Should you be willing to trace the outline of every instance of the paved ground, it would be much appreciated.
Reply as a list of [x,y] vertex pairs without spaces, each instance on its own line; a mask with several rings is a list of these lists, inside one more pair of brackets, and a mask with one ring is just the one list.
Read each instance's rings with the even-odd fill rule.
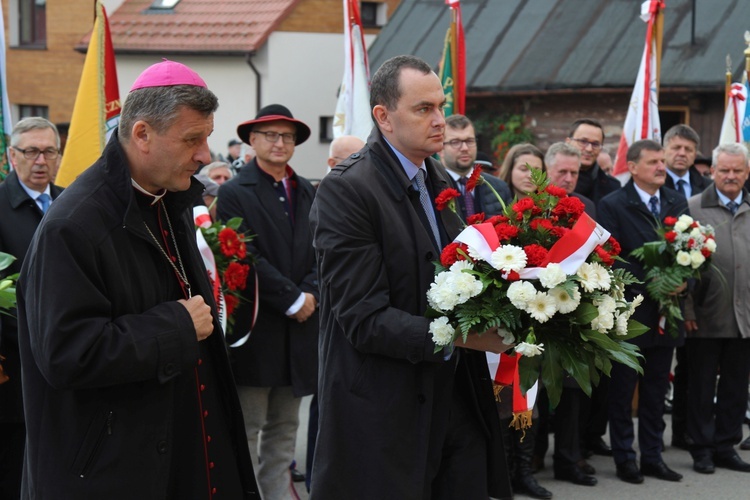
[[[663,456],[665,461],[671,468],[685,476],[680,483],[671,483],[648,477],[641,485],[631,485],[616,478],[614,463],[610,457],[593,456],[588,462],[597,469],[598,486],[590,487],[579,486],[553,479],[551,450],[545,460],[547,467],[536,475],[540,483],[554,494],[554,499],[595,500],[638,499],[677,500],[739,500],[750,499],[750,473],[743,473],[719,469],[712,475],[698,474],[692,470],[692,460],[688,452],[668,447]],[[304,398],[300,410],[300,427],[297,440],[296,461],[300,470],[305,471],[306,438],[308,409],[310,398]],[[301,500],[306,500],[308,496],[303,483],[295,483]],[[750,462],[750,451],[737,450],[743,460]],[[671,440],[669,417],[667,415],[667,434],[664,438],[668,444]],[[745,425],[745,438],[749,435]],[[551,435],[550,446],[554,446]],[[517,498],[527,498],[518,494]]]

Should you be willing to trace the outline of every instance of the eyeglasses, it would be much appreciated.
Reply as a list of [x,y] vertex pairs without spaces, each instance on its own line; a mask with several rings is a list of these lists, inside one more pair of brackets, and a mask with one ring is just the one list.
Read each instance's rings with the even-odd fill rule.
[[593,150],[599,149],[602,147],[602,143],[598,142],[593,142],[583,139],[572,138],[570,139],[576,142],[580,145],[582,149],[586,149],[589,145]]
[[24,158],[28,160],[36,160],[41,153],[46,160],[53,160],[57,159],[60,154],[59,150],[54,148],[49,148],[42,150],[33,147],[31,148],[22,149],[14,146],[11,147],[23,154]]
[[290,144],[295,143],[296,139],[296,134],[290,133],[280,133],[272,131],[252,131],[252,133],[260,134],[264,135],[266,140],[271,143],[276,143],[281,136],[283,143]]
[[443,145],[448,145],[453,148],[457,149],[461,147],[464,142],[469,148],[476,146],[476,138],[469,138],[467,139],[453,139],[449,141],[444,142]]

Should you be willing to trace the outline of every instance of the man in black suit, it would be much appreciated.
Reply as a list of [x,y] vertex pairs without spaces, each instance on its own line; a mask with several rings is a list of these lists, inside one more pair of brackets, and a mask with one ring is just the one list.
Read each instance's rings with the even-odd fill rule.
[[[669,481],[678,481],[683,477],[669,468],[662,459],[663,411],[674,347],[684,343],[684,328],[675,339],[668,333],[660,333],[658,303],[648,297],[644,284],[634,284],[626,287],[626,299],[631,300],[639,294],[645,298],[635,312],[633,318],[648,327],[649,331],[633,340],[644,357],[642,361],[643,375],[619,363],[613,363],[609,393],[609,413],[610,439],[618,477],[624,481],[636,484],[642,483],[646,475]],[[628,262],[621,265],[642,281],[645,273],[641,263],[630,256],[631,252],[646,243],[657,239],[656,227],[666,216],[679,216],[687,211],[687,203],[684,196],[664,186],[666,176],[665,155],[661,145],[651,140],[641,140],[632,144],[627,153],[627,163],[631,178],[622,189],[603,198],[598,205],[598,222],[619,241],[622,248],[621,254]],[[638,436],[641,455],[641,468],[636,465],[636,454],[633,448],[634,432],[632,417],[632,400],[637,383],[639,392],[638,413]]]
[[[679,124],[670,128],[664,136],[663,141],[667,171],[665,186],[676,190],[687,198],[703,192],[707,186],[711,184],[711,180],[700,174],[694,165],[699,147],[700,139],[696,131],[687,125]],[[687,351],[685,346],[679,346],[675,350],[676,362],[674,370],[672,412],[672,446],[688,450],[692,442],[686,431],[688,396]]]
[[[262,496],[266,498],[286,498],[291,484],[289,467],[293,460],[301,397],[315,393],[317,380],[318,302],[319,293],[312,240],[308,219],[315,191],[310,182],[295,173],[288,164],[298,146],[310,137],[310,127],[295,118],[285,106],[273,104],[261,109],[255,118],[238,125],[238,137],[255,148],[256,157],[241,168],[235,177],[221,186],[218,197],[217,214],[220,220],[243,217],[243,231],[256,236],[247,248],[256,259],[260,303],[257,321],[246,343],[233,349],[234,371],[244,415],[249,446]],[[253,312],[251,291],[249,286],[245,292],[248,302],[237,310],[235,332],[244,336],[251,329]]]
[[445,122],[442,109],[446,101],[441,82],[426,62],[412,56],[398,56],[386,61],[371,79],[371,105],[376,124],[365,147],[334,168],[320,183],[311,216],[321,287],[321,318],[319,402],[320,424],[313,468],[311,499],[474,499],[510,496],[507,471],[485,351],[502,352],[508,347],[496,333],[470,334],[466,343],[435,351],[429,319],[424,317],[426,298],[441,248],[456,236],[462,225],[452,212],[435,210],[432,199],[450,184],[444,168],[430,156],[443,149]]
[[[59,149],[60,143],[58,131],[54,124],[43,118],[31,117],[19,121],[12,131],[10,157],[14,169],[0,186],[0,251],[13,255],[17,259],[3,273],[3,277],[19,272],[32,237],[50,203],[62,192],[62,188],[52,184],[52,177],[59,167],[60,157]],[[0,499],[19,498],[25,434],[23,413],[16,318],[8,315],[1,315],[0,354],[6,358],[1,364],[9,380],[0,386]]]
[[[466,191],[466,182],[474,171],[477,154],[477,144],[474,127],[471,121],[464,115],[455,114],[446,118],[445,136],[440,157],[452,181],[453,186],[461,193],[458,205],[460,214],[463,220],[468,216],[482,212],[488,217],[502,213],[503,206],[489,187],[483,184],[478,185],[467,198]],[[508,184],[498,178],[489,174],[481,173],[484,182],[490,184],[500,196],[506,204],[513,200]]]

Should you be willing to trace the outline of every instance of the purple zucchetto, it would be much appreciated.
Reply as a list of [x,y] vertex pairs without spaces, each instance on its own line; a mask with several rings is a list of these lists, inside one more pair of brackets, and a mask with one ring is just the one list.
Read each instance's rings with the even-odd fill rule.
[[153,65],[144,70],[139,76],[131,88],[130,92],[141,88],[184,85],[189,85],[207,88],[205,81],[193,70],[185,65],[180,63],[165,59],[161,62]]

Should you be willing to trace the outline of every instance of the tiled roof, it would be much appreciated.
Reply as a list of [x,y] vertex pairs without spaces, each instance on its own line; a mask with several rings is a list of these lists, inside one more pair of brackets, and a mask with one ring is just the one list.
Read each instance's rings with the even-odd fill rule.
[[[261,47],[268,37],[299,0],[180,0],[173,9],[162,10],[150,9],[154,0],[127,0],[113,13],[108,13],[113,43],[116,53],[146,53],[150,52],[169,53],[251,53]],[[89,34],[80,42],[79,49],[87,47]]]

